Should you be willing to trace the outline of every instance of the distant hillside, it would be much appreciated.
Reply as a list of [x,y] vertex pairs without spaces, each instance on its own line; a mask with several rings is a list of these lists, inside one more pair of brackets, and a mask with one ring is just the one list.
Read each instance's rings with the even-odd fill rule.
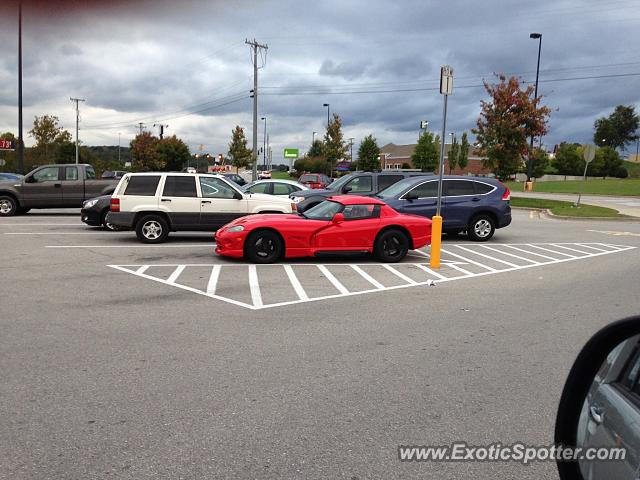
[[[91,154],[105,163],[110,163],[118,161],[118,146],[86,146],[85,148],[91,152]],[[122,146],[120,149],[120,158],[122,163],[130,161],[130,151],[129,147]]]
[[638,163],[627,161],[623,161],[623,165],[626,170],[628,171],[630,179],[631,178],[640,178],[640,163]]

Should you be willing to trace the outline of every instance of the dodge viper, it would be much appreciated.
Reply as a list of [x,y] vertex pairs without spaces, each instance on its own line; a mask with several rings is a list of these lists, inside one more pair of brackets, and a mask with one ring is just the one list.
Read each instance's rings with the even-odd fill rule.
[[255,263],[272,263],[282,258],[286,258],[356,253],[370,253],[383,262],[398,262],[405,257],[409,249],[416,249],[429,244],[431,240],[431,219],[400,213],[376,198],[347,195],[332,197],[301,214],[264,214],[245,216],[228,223],[215,233],[216,253],[223,256],[245,258]]

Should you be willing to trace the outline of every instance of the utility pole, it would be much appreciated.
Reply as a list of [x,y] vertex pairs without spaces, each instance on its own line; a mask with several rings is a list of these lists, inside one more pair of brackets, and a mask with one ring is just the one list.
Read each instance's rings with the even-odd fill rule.
[[[538,96],[538,84],[539,78],[540,60],[541,52],[542,34],[534,32],[530,34],[530,38],[539,40],[537,60],[536,77],[534,95],[534,103]],[[534,138],[535,137],[531,136],[530,143],[530,150],[527,161],[527,185],[533,190],[532,186],[531,179],[533,175],[533,150]]]
[[257,180],[257,122],[258,100],[258,52],[264,50],[264,51],[268,50],[268,45],[258,44],[254,37],[253,41],[245,40],[245,43],[251,47],[253,55],[252,59],[254,72],[254,87],[252,91],[253,105],[253,144],[252,157],[253,161],[252,176],[253,181]]
[[143,131],[144,124],[143,122],[139,122],[138,125],[139,131],[139,135],[142,135]]
[[83,102],[86,100],[84,99],[74,98],[70,98],[70,100],[76,104],[76,152],[75,163],[78,164],[79,162],[79,102]]
[[23,132],[23,119],[22,96],[22,3],[20,0],[19,5],[19,17],[18,40],[18,118],[18,147],[17,145],[18,153],[18,173],[24,174],[24,155]]
[[155,124],[153,125],[154,127],[158,126],[159,128],[159,137],[161,141],[163,138],[164,133],[164,129],[169,127],[169,125],[159,124]]
[[350,150],[350,160],[352,164],[353,162],[353,148],[354,138],[349,138]]
[[118,136],[119,139],[118,144],[118,162],[120,166],[121,158],[121,134],[119,131]]

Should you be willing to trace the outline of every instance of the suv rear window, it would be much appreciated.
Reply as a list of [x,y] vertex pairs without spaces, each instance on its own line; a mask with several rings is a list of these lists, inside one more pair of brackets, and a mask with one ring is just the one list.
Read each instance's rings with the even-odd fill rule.
[[161,176],[155,175],[146,175],[142,176],[131,176],[123,195],[153,196],[154,196]]
[[444,195],[447,196],[457,196],[474,195],[474,182],[469,181],[465,180],[445,180],[443,185]]
[[197,197],[195,177],[191,176],[166,176],[165,182],[163,196],[180,197]]
[[494,189],[494,187],[488,184],[480,182],[474,182],[475,184],[475,189],[477,194],[486,194],[490,192]]

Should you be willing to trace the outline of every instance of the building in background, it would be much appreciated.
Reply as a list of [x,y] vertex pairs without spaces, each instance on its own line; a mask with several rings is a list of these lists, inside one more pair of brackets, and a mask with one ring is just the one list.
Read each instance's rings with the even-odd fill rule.
[[[381,166],[384,169],[414,168],[411,157],[417,144],[401,145],[397,145],[390,143],[380,148]],[[482,161],[487,157],[480,156],[476,148],[470,145],[467,165],[464,169],[456,168],[450,173],[457,175],[487,175],[492,172],[482,166]],[[445,173],[449,175],[449,168],[447,158],[450,144],[445,144]]]

